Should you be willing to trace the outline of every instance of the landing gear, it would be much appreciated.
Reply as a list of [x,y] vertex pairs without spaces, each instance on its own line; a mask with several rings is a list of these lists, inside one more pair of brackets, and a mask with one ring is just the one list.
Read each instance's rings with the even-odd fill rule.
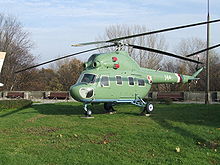
[[141,115],[148,116],[150,116],[151,113],[154,109],[154,107],[152,103],[147,103],[144,108],[144,109],[141,113]]
[[112,114],[116,113],[116,111],[113,107],[113,103],[104,103],[104,108],[106,112],[107,113]]
[[135,95],[135,100],[131,103],[137,106],[141,107],[141,109],[143,109],[141,113],[140,114],[140,115],[149,116],[150,116],[151,113],[154,109],[154,107],[152,103],[148,103],[146,102],[137,95]]
[[84,104],[84,108],[85,114],[84,112],[85,116],[83,117],[81,118],[95,118],[91,116],[92,112],[92,111],[87,108],[88,104]]
[[145,108],[147,112],[147,113],[151,113],[154,109],[154,107],[152,103],[148,103],[145,107]]
[[146,116],[150,116],[151,112],[153,112],[154,108],[153,104],[151,103],[147,103],[144,108],[144,109],[141,113],[141,115]]

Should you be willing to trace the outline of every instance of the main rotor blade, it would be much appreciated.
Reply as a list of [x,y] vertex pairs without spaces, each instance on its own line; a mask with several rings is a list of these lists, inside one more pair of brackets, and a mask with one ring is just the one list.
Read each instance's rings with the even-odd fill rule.
[[49,63],[54,62],[58,60],[59,60],[73,56],[88,52],[93,51],[104,48],[115,46],[115,44],[111,44],[113,45],[109,45],[96,48],[90,49],[83,51],[68,55],[61,57],[51,60],[38,64],[24,69],[16,71],[15,73],[17,73],[25,71],[39,66],[44,65]]
[[80,46],[96,44],[107,43],[112,42],[116,42],[122,40],[131,38],[138,37],[145,35],[149,35],[159,33],[170,31],[186,28],[191,27],[202,25],[210,23],[215,23],[220,21],[220,19],[216,19],[216,20],[202,22],[191,24],[190,24],[179,26],[168,28],[157,30],[154,31],[141,33],[127,36],[121,37],[116,38],[104,41],[90,42],[85,43],[81,43],[73,45],[71,46]]
[[190,57],[195,55],[206,51],[209,50],[216,48],[220,46],[220,44],[216,44],[218,45],[215,45],[211,47],[204,49],[201,50],[191,54],[190,54],[185,57]]
[[70,45],[76,47],[90,45],[96,44],[105,43],[109,41],[99,41],[95,42],[92,42],[82,43]]
[[181,59],[187,61],[193,62],[199,64],[203,64],[203,63],[189,58],[182,56],[181,56],[171,53],[159,50],[151,48],[144,47],[136,45],[128,44],[127,45],[132,47],[136,49],[144,50],[160,54],[169,56]]

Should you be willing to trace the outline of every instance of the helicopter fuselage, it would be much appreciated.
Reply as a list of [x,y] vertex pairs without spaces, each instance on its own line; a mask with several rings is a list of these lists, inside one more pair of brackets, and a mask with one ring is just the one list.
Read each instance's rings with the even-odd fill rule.
[[[99,71],[99,73],[95,72],[95,70],[89,70],[91,71],[86,71],[82,73],[77,83],[70,88],[70,92],[72,97],[78,101],[83,102],[131,102],[138,97],[143,98],[145,97],[149,90],[150,90],[151,86],[143,76],[139,74],[130,72],[121,72],[117,71],[113,72],[105,71]],[[92,82],[85,82],[81,81],[86,77],[84,76],[94,76],[94,81]]]
[[149,91],[153,83],[181,83],[188,82],[191,76],[187,76],[174,73],[166,72],[155,70],[150,69],[142,68],[129,56],[127,52],[121,51],[117,51],[112,53],[99,54],[95,54],[90,57],[85,65],[85,70],[81,74],[76,84],[72,85],[70,89],[70,93],[73,98],[78,101],[86,103],[100,103],[104,102],[127,103],[135,101],[133,100],[141,99],[145,97]]

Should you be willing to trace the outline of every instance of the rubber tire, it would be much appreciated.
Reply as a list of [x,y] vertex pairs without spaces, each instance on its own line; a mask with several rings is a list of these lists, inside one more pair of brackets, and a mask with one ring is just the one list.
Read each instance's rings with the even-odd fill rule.
[[110,112],[112,109],[112,103],[104,103],[104,108],[106,112]]
[[88,110],[86,113],[87,116],[91,116],[92,112],[91,110]]
[[152,103],[148,103],[145,107],[146,112],[149,113],[153,112],[154,108],[153,104]]

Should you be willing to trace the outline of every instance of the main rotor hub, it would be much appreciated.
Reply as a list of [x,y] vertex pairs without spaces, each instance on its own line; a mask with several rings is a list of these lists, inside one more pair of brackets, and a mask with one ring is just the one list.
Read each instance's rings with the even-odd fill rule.
[[125,45],[124,43],[120,42],[116,41],[118,42],[114,42],[114,43],[116,47],[116,51],[121,51]]

